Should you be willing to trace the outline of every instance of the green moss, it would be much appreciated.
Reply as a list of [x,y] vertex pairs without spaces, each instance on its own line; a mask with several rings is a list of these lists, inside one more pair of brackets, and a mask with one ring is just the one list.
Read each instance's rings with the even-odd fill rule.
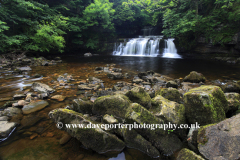
[[197,88],[192,89],[184,95],[184,103],[185,103],[188,120],[190,120],[192,124],[193,123],[197,122],[203,125],[207,125],[206,124],[218,122],[225,119],[226,117],[225,113],[227,109],[227,101],[224,95],[224,94],[220,88],[216,86],[202,86]]
[[174,101],[179,103],[180,101],[180,93],[177,89],[173,88],[164,88],[160,90],[155,93],[155,96],[160,95],[167,99],[171,101]]
[[197,139],[197,143],[199,144],[204,145],[208,142],[208,140],[205,134],[206,134],[206,128],[210,126],[217,124],[215,122],[214,124],[210,124],[203,126],[202,125],[198,131]]
[[130,101],[126,96],[122,95],[115,95],[113,96],[107,96],[99,97],[99,98],[95,100],[93,108],[93,113],[95,114],[99,114],[103,115],[107,114],[116,116],[117,117],[123,118],[125,116],[127,108],[128,108],[130,104]]
[[147,92],[145,92],[143,88],[139,87],[136,87],[126,93],[126,96],[130,98],[129,99],[133,102],[138,103],[144,107],[148,109],[151,107],[151,98]]
[[192,151],[188,149],[185,148],[181,150],[178,155],[177,159],[180,160],[205,160],[203,158]]

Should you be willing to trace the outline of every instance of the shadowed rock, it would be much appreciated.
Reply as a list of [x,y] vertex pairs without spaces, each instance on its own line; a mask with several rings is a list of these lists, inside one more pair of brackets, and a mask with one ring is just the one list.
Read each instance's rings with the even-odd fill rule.
[[83,127],[78,127],[74,128],[72,127],[68,128],[64,127],[62,128],[67,132],[73,137],[74,137],[80,141],[85,147],[93,150],[99,153],[103,153],[111,151],[122,151],[125,147],[125,143],[122,141],[116,136],[103,130],[100,128],[87,128],[87,127],[90,123],[92,124],[96,124],[96,123],[90,120],[86,117],[85,117],[80,113],[75,112],[67,109],[55,109],[49,113],[49,117],[54,120],[55,123],[61,122],[64,124],[81,124],[85,126]]

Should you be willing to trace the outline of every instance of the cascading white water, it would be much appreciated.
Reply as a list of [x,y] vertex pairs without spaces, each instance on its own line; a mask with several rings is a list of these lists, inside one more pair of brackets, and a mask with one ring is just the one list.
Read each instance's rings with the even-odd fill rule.
[[181,58],[181,56],[177,54],[177,50],[173,41],[175,39],[168,39],[166,40],[165,41],[165,48],[163,54],[163,56],[161,57],[168,58]]
[[159,52],[159,42],[161,38],[162,40],[162,36],[150,36],[142,37],[140,36],[139,38],[135,38],[131,39],[127,42],[121,42],[119,45],[115,44],[113,55],[132,56],[157,56]]
[[[114,48],[113,55],[124,56],[153,56],[151,57],[162,56],[159,54],[159,50],[160,40],[161,40],[163,36],[148,36],[142,37],[144,36],[139,36],[139,38],[135,38],[131,39],[126,42],[122,42],[117,45],[116,42]],[[175,39],[169,39],[165,40],[165,47],[163,50],[163,56],[161,57],[170,58],[180,58],[182,57],[177,54],[177,50],[173,41]]]

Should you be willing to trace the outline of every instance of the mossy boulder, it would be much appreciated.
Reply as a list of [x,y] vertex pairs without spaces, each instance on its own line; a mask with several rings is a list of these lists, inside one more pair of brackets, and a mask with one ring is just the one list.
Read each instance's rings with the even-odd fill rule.
[[152,99],[153,106],[150,110],[155,116],[160,118],[166,121],[177,124],[181,124],[186,122],[185,113],[185,108],[183,104],[179,104],[173,101],[170,101],[159,95]]
[[128,96],[129,98],[132,102],[133,102],[137,103],[148,109],[151,107],[151,98],[149,94],[141,87],[135,87],[133,88],[129,91],[126,93],[127,98]]
[[226,98],[228,102],[229,110],[231,111],[235,111],[239,109],[240,109],[240,97],[239,93],[225,93]]
[[125,143],[127,147],[132,148],[139,150],[148,155],[151,157],[156,158],[160,157],[160,154],[158,150],[148,141],[139,134],[133,129],[129,130],[129,128],[120,128],[119,127],[118,132],[121,137],[123,137]]
[[186,148],[183,149],[179,152],[177,157],[176,160],[204,160],[204,158],[203,158],[199,155],[198,155],[192,151]]
[[[173,124],[179,124],[177,125],[183,124],[187,123],[186,122],[185,108],[183,104],[180,104],[176,102],[172,101],[170,101],[159,95],[152,99],[152,108],[150,109],[151,113],[158,117],[162,119],[166,122],[169,122]],[[178,129],[178,128],[173,132],[175,133],[181,137],[183,138],[187,136],[187,129]]]
[[160,152],[164,155],[168,156],[172,155],[175,151],[179,150],[182,146],[182,142],[180,140],[176,135],[172,133],[168,134],[167,130],[164,130],[164,121],[156,117],[149,111],[147,109],[136,103],[132,103],[126,115],[126,122],[129,123],[134,123],[139,124],[139,128],[135,129],[138,133],[150,142],[151,142],[153,146],[155,146],[158,150]]
[[69,127],[71,128],[63,127],[62,129],[69,133],[71,136],[79,140],[85,147],[93,150],[99,153],[104,153],[112,151],[122,151],[125,147],[125,143],[116,136],[103,130],[103,129],[99,128],[87,127],[91,124],[89,123],[97,125],[96,123],[83,116],[83,114],[71,110],[65,109],[55,109],[49,113],[49,117],[56,123],[61,122],[64,124],[74,124],[81,125],[81,124],[85,127]]
[[104,96],[100,97],[94,101],[93,110],[92,110],[94,114],[103,115],[107,114],[117,116],[115,117],[124,118],[126,113],[126,112],[130,105],[130,100],[125,95],[119,94],[118,95],[114,95]]
[[227,159],[231,160],[235,159],[239,159],[240,147],[240,129],[239,125],[240,119],[240,114],[237,115],[216,124],[213,124],[201,127],[198,132],[198,138],[197,136],[198,144],[198,149],[201,154],[207,159]]
[[90,101],[85,101],[81,99],[74,99],[73,102],[73,110],[84,114],[92,114],[93,103]]
[[206,79],[202,74],[195,71],[192,71],[192,73],[191,71],[189,75],[185,77],[183,81],[188,82],[197,83],[201,82],[205,82]]
[[181,101],[181,95],[179,91],[175,88],[164,88],[155,92],[155,96],[160,95],[165,98],[171,101],[174,101],[180,103]]
[[225,92],[235,92],[240,93],[240,84],[234,81],[230,82],[227,82],[225,85],[221,86],[222,90]]
[[186,115],[188,122],[193,123],[191,124],[198,122],[198,124],[203,125],[214,123],[218,122],[225,119],[226,117],[225,112],[229,111],[228,110],[228,104],[223,92],[220,87],[208,85],[203,85],[203,86],[196,88],[192,89],[188,92],[184,94],[184,103],[186,110]]

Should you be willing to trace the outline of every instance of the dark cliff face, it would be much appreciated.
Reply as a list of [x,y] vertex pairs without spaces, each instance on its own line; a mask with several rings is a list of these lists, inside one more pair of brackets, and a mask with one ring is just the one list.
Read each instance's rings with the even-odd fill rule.
[[231,54],[236,55],[240,54],[240,32],[234,35],[231,42],[227,43],[222,45],[218,43],[217,44],[213,44],[211,40],[207,42],[206,38],[204,37],[199,37],[199,38],[192,48],[187,49],[180,43],[183,43],[183,41],[179,38],[174,41],[175,44],[178,51],[178,53],[184,53],[189,52],[193,53],[208,54],[214,53],[223,54]]

